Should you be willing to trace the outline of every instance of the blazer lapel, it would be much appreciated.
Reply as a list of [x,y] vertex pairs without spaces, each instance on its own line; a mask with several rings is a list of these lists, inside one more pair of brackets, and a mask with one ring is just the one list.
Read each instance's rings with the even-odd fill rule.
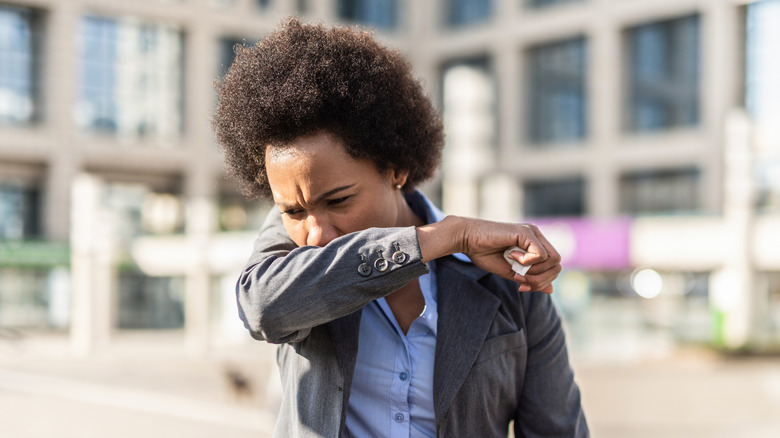
[[446,412],[472,366],[482,346],[501,301],[489,291],[477,283],[476,279],[486,273],[470,264],[456,262],[450,257],[437,260],[439,268],[437,274],[438,280],[437,289],[438,317],[437,338],[434,369],[434,410],[438,422]]

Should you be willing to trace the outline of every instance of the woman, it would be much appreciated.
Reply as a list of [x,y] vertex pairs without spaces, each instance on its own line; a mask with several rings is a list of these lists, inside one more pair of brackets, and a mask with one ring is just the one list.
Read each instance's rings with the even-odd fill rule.
[[[280,344],[278,355],[284,393],[275,436],[368,437],[388,436],[505,437],[513,420],[515,436],[586,436],[588,432],[569,361],[559,318],[549,296],[560,267],[558,254],[534,226],[498,223],[442,215],[415,187],[433,174],[440,160],[443,138],[442,122],[401,56],[377,44],[369,34],[347,29],[305,25],[293,19],[252,48],[239,48],[236,61],[218,86],[219,104],[213,123],[230,171],[240,179],[247,195],[271,197],[276,205],[266,220],[236,290],[240,317],[254,338]],[[513,251],[509,257],[532,268],[525,276],[515,274],[503,256],[504,251],[514,245],[528,252]]]

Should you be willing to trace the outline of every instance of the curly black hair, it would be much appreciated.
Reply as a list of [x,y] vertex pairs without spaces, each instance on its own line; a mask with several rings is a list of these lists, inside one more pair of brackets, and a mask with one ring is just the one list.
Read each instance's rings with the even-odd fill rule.
[[214,81],[220,98],[212,122],[219,143],[224,152],[228,172],[238,178],[245,196],[270,198],[271,194],[265,169],[265,154],[267,145],[284,146],[301,136],[326,130],[343,141],[349,155],[354,158],[371,160],[380,170],[397,169],[410,171],[404,189],[409,190],[433,175],[440,162],[444,138],[441,117],[412,74],[410,66],[401,54],[378,44],[368,32],[352,28],[305,24],[292,18],[253,47],[236,46],[236,59],[222,80]]

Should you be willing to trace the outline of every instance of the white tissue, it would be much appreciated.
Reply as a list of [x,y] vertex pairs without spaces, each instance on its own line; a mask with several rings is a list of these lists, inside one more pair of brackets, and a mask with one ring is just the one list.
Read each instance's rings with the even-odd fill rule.
[[511,265],[513,271],[522,276],[524,276],[530,268],[530,265],[524,265],[509,257],[509,254],[514,251],[518,251],[526,254],[526,251],[517,246],[513,246],[504,251],[503,256],[507,262]]

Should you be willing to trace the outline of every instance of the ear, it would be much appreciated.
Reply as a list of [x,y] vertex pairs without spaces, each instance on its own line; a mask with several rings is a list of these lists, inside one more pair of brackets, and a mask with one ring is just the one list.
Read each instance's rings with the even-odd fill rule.
[[393,185],[400,185],[402,188],[405,184],[409,175],[409,170],[393,169],[392,172],[392,181]]

